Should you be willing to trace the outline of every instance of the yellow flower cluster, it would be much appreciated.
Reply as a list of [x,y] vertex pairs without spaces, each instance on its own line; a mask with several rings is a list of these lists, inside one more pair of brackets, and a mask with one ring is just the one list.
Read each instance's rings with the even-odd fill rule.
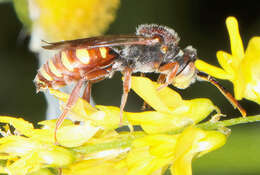
[[146,174],[163,174],[169,165],[171,165],[170,169],[173,175],[192,175],[191,164],[192,160],[195,156],[198,157],[221,146],[225,143],[226,139],[225,135],[221,134],[220,132],[214,131],[204,131],[200,129],[193,127],[188,127],[180,134],[173,135],[159,134],[151,135],[135,140],[132,146],[132,148],[125,160],[128,170],[127,175]]
[[259,70],[260,64],[260,37],[256,36],[252,38],[249,43],[247,48],[245,52],[243,45],[239,32],[238,23],[235,17],[228,17],[226,21],[227,28],[229,33],[231,46],[231,54],[227,53],[223,51],[218,51],[217,56],[219,63],[223,69],[213,66],[201,60],[197,60],[195,65],[198,69],[211,75],[217,78],[228,80],[232,82],[234,86],[234,90],[235,98],[239,100],[245,98],[253,101],[260,104],[260,68]]
[[43,30],[44,36],[41,37],[46,40],[50,41],[69,40],[98,35],[104,32],[107,28],[110,23],[114,20],[115,16],[115,12],[119,5],[120,1],[118,0],[53,0],[32,0],[29,2],[30,8],[30,13],[33,20],[33,28],[39,28]]
[[[115,129],[119,126],[119,117],[120,109],[116,107],[97,105],[95,108],[80,98],[67,116],[73,120],[81,121],[81,124],[74,123],[70,120],[65,120],[60,128],[57,132],[57,138],[60,145],[55,145],[54,136],[55,124],[56,120],[51,120],[43,121],[39,123],[42,127],[39,129],[34,128],[30,123],[20,119],[4,116],[0,117],[0,123],[7,123],[0,132],[4,137],[0,138],[0,159],[6,161],[0,168],[0,173],[6,173],[19,175],[34,174],[52,174],[59,171],[64,175],[121,174],[131,175],[140,174],[144,175],[157,174],[163,174],[170,165],[170,171],[175,175],[192,175],[191,164],[192,160],[220,147],[226,142],[226,136],[218,131],[203,130],[196,127],[196,124],[204,119],[214,110],[219,111],[217,107],[213,105],[211,101],[207,99],[203,99],[183,100],[179,94],[167,87],[159,91],[156,91],[160,85],[146,78],[138,77],[132,77],[132,89],[150,105],[155,110],[135,113],[131,112],[124,112],[123,117],[124,119],[123,124],[129,126],[140,125],[144,131],[117,132]],[[56,90],[49,91],[61,101],[61,108],[68,99],[68,95]],[[7,126],[12,125],[15,129],[14,131]],[[144,92],[143,87],[147,87]]]

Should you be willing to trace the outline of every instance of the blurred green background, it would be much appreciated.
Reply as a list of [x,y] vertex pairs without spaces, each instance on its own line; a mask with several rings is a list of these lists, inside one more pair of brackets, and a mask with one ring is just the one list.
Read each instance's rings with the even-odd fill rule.
[[[238,18],[240,27],[240,31],[245,47],[252,36],[260,35],[260,4],[255,4],[251,1],[229,1],[225,0],[213,1],[200,0],[196,1],[188,0],[122,0],[116,19],[111,25],[107,33],[112,34],[134,33],[135,29],[138,24],[149,23],[163,24],[175,29],[181,37],[180,46],[183,47],[191,45],[197,48],[199,57],[204,60],[212,64],[218,65],[215,54],[217,50],[224,50],[230,52],[228,35],[225,24],[225,17],[232,15]],[[29,37],[23,39],[23,27],[16,16],[12,4],[6,3],[0,5],[0,85],[0,115],[7,115],[21,117],[34,123],[44,119],[46,105],[44,97],[42,93],[36,94],[33,82],[37,69],[37,60],[36,55],[30,52],[28,48]],[[228,142],[224,147],[199,159],[194,161],[194,174],[208,174],[212,175],[227,174],[252,175],[260,174],[260,124],[248,124],[232,127],[232,133]],[[201,97],[209,98],[229,117],[237,117],[240,115],[238,111],[233,109],[231,105],[217,89],[211,85],[205,82],[198,82],[185,90],[177,90],[186,99]],[[101,82],[94,85],[93,93],[96,103],[107,105],[119,105],[122,91],[121,75],[118,72],[113,78]],[[143,101],[131,92],[127,103],[126,110],[131,111],[138,111]],[[249,115],[260,114],[260,109],[258,104],[242,99],[241,104],[247,111]],[[231,83],[224,81],[220,81],[229,91],[233,92]]]

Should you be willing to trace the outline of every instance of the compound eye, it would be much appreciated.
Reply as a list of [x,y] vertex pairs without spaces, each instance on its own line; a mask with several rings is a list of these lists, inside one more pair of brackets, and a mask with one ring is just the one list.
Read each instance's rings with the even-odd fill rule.
[[168,50],[168,47],[166,45],[162,45],[160,49],[162,53],[166,54]]

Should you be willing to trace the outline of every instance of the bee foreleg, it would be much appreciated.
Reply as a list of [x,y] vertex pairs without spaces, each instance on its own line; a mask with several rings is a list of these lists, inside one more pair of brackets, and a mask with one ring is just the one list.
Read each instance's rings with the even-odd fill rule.
[[163,84],[164,82],[165,84],[166,79],[166,75],[164,74],[160,74],[157,79],[157,83]]
[[123,72],[124,77],[123,84],[123,94],[121,99],[120,110],[120,125],[124,124],[123,123],[123,111],[126,104],[127,99],[129,91],[130,91],[131,85],[131,79],[132,69],[130,68],[126,68]]
[[164,83],[165,84],[163,84],[156,90],[159,90],[165,87],[166,87],[173,82],[173,81],[176,76],[179,66],[180,65],[176,62],[171,62],[173,63],[169,63],[159,68],[160,73],[161,72],[169,70],[168,74],[166,75],[166,79]]
[[56,122],[56,125],[54,135],[55,143],[58,144],[57,137],[57,131],[61,125],[70,109],[71,109],[78,99],[79,97],[80,90],[85,81],[85,79],[80,79],[76,85],[73,89],[70,95],[65,107],[64,106],[64,110],[63,110],[61,115],[59,117]]

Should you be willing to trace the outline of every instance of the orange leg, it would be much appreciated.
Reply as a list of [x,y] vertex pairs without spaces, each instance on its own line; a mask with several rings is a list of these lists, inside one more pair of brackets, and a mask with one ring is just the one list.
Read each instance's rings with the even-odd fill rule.
[[88,81],[86,84],[86,85],[83,95],[83,99],[84,99],[89,103],[90,103],[91,91],[92,86],[92,82]]
[[158,83],[162,84],[165,83],[166,79],[166,75],[164,74],[160,74],[157,80],[157,84]]
[[160,73],[161,72],[166,70],[170,70],[170,72],[166,75],[166,79],[164,83],[165,84],[163,84],[156,90],[159,90],[163,88],[168,86],[168,85],[172,83],[177,73],[179,66],[180,65],[176,62],[172,62],[174,63],[169,63],[159,68]]
[[[151,107],[144,101],[143,102],[143,106],[142,104],[141,110],[145,110]],[[141,78],[142,77],[145,77],[145,73],[140,73]]]
[[82,98],[84,99],[89,103],[90,103],[90,99],[91,95],[92,87],[93,84],[102,80],[106,77],[103,76],[107,75],[107,72],[104,73],[106,74],[102,74],[102,77],[96,80],[92,80],[87,82],[84,92]]
[[132,69],[128,68],[126,68],[123,72],[124,76],[123,85],[123,94],[121,98],[120,111],[120,125],[124,124],[123,123],[123,111],[126,104],[127,99],[129,91],[130,91],[131,85],[131,79]]
[[197,76],[200,78],[209,82],[219,89],[219,90],[233,106],[239,110],[243,117],[246,117],[246,112],[236,100],[226,89],[217,82],[214,78],[207,74],[203,72],[199,72],[198,71]]
[[92,71],[88,73],[85,75],[85,79],[87,79],[88,80],[83,94],[83,99],[84,99],[88,102],[90,102],[91,92],[92,84],[102,80],[106,77],[105,76],[109,74],[111,70],[111,67],[106,68],[108,69],[98,69],[94,71]]
[[81,81],[80,79],[74,88],[73,87],[72,93],[71,93],[67,102],[66,106],[65,106],[63,111],[59,118],[57,119],[56,124],[55,131],[54,135],[55,143],[58,144],[57,137],[57,131],[61,125],[70,109],[71,109],[78,99],[79,97],[80,90],[85,81],[85,79],[81,79]]
[[65,118],[67,114],[76,102],[78,100],[81,87],[82,87],[85,81],[89,81],[85,91],[83,95],[84,96],[89,99],[90,99],[91,87],[91,83],[96,82],[102,79],[108,74],[109,74],[109,70],[111,70],[111,68],[106,68],[108,69],[102,69],[91,72],[86,75],[85,78],[79,80],[78,82],[72,91],[69,98],[67,103],[62,113],[58,119],[56,123],[55,131],[54,135],[55,139],[55,143],[58,144],[57,137],[57,131],[61,125]]

